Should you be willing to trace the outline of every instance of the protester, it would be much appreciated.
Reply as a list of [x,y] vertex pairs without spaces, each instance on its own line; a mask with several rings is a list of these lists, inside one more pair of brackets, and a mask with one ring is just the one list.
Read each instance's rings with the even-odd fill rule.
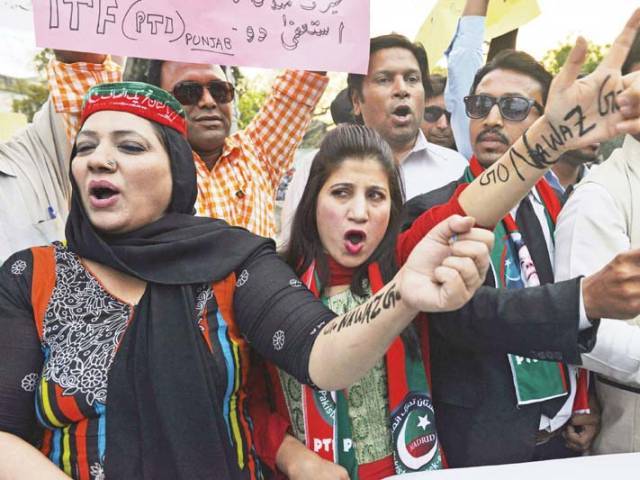
[[428,141],[437,145],[455,150],[456,148],[455,141],[450,123],[451,114],[446,109],[444,99],[444,91],[447,78],[440,75],[435,74],[429,76],[429,80],[432,87],[432,93],[426,97],[425,108],[421,129]]
[[[431,228],[427,217],[397,239],[402,211],[402,189],[389,145],[373,130],[361,125],[338,127],[326,136],[313,162],[308,182],[295,216],[290,242],[284,256],[310,290],[336,313],[346,313],[372,297],[403,263],[416,244]],[[290,478],[381,478],[412,470],[407,466],[393,461],[399,458],[392,438],[390,413],[407,405],[415,415],[424,416],[424,428],[414,435],[427,442],[429,460],[420,459],[421,467],[414,470],[430,470],[442,468],[442,458],[439,454],[427,377],[428,335],[426,321],[413,323],[395,342],[382,360],[359,381],[349,387],[348,393],[317,391],[303,386],[291,376],[281,371],[282,389],[276,375],[275,391],[282,395],[275,404],[288,406],[278,412],[286,418],[296,419],[291,425],[295,438],[311,446],[326,445],[326,449],[313,447],[321,456],[309,453],[287,454],[287,446],[280,448],[278,466]],[[336,421],[327,425],[322,419],[327,401],[336,412]],[[424,403],[420,408],[415,405],[418,400]],[[336,458],[341,467],[331,463]],[[353,448],[342,447],[353,442]],[[402,377],[407,379],[403,390]]]
[[[616,150],[608,160],[588,175],[570,197],[559,218],[556,233],[556,250],[555,263],[557,278],[561,280],[576,275],[590,275],[609,262],[615,267],[618,263],[614,259],[618,254],[640,247],[640,228],[637,213],[640,203],[637,197],[640,185],[637,163],[640,153],[640,143],[637,138],[627,136],[622,149]],[[591,449],[596,454],[640,452],[640,431],[637,427],[640,378],[640,364],[637,352],[640,345],[640,317],[636,317],[627,324],[603,318],[599,327],[597,341],[593,351],[583,355],[583,365],[597,373],[595,389],[602,408],[602,429]]]
[[[72,153],[72,204],[66,228],[67,247],[60,244],[20,251],[9,259],[0,272],[0,357],[0,399],[0,476],[64,478],[54,465],[75,478],[211,478],[257,478],[260,470],[252,455],[250,420],[245,413],[248,343],[299,380],[326,388],[344,388],[370,369],[419,310],[458,309],[478,286],[487,269],[490,234],[472,227],[472,220],[456,217],[440,224],[415,248],[405,267],[365,306],[356,319],[335,316],[298,283],[292,271],[275,255],[272,242],[217,220],[193,216],[197,187],[191,148],[184,138],[187,129],[183,109],[170,94],[145,83],[114,83],[91,88],[82,115],[82,127]],[[43,456],[27,442],[40,443]]]
[[[464,100],[472,87],[476,72],[484,65],[483,46],[485,31],[485,21],[490,0],[467,0],[460,18],[452,41],[445,53],[448,67],[448,79],[445,91],[445,106],[451,113],[451,126],[458,150],[465,158],[470,159],[474,155],[474,151],[469,133],[470,120],[466,113],[466,106]],[[554,173],[555,168],[546,173],[545,178],[560,197],[565,198],[565,191]],[[494,50],[496,54],[503,50],[498,47]]]
[[[475,325],[484,315],[520,325],[559,314],[570,321],[586,320],[578,308],[582,300],[587,317],[596,319],[600,316],[589,312],[594,305],[598,311],[619,312],[618,295],[602,295],[612,287],[600,277],[594,277],[570,288],[565,283],[525,289],[520,287],[553,282],[553,274],[549,259],[553,258],[552,227],[560,206],[547,184],[539,183],[515,212],[498,224],[493,259],[496,278],[488,277],[485,285],[502,287],[494,290],[497,300],[492,306],[476,295],[468,307],[447,316],[448,322],[432,322],[432,378],[439,431],[450,467],[517,462],[555,457],[568,454],[558,433],[571,416],[572,391],[533,388],[533,399],[521,394],[527,385],[534,386],[537,375],[532,369],[551,367],[559,371],[556,363],[547,365],[517,357],[507,357],[499,344],[505,337],[505,331],[496,331],[496,337],[491,339],[465,332],[463,325]],[[476,75],[466,108],[471,117],[471,138],[476,156],[466,174],[457,182],[408,203],[411,218],[434,206],[457,198],[459,189],[477,176],[488,189],[496,190],[504,182],[514,181],[522,187],[526,176],[522,175],[518,160],[528,151],[536,160],[524,160],[540,167],[551,166],[564,149],[589,145],[566,142],[560,149],[549,146],[549,135],[539,142],[545,152],[538,157],[530,136],[549,115],[557,115],[562,108],[566,114],[572,112],[566,94],[573,100],[578,88],[591,89],[593,101],[597,101],[597,89],[608,76],[621,86],[619,70],[640,17],[638,12],[597,70],[588,77],[576,81],[571,89],[565,90],[559,85],[567,85],[568,71],[574,80],[581,64],[579,52],[583,55],[584,43],[580,42],[551,88],[550,100],[544,113],[542,108],[547,96],[548,74],[529,57],[517,52],[507,52],[498,55]],[[500,217],[485,218],[482,212],[500,197],[489,195],[487,190],[482,198],[477,196],[473,211],[482,225],[494,225]],[[524,357],[579,363],[579,358],[563,355],[557,350],[550,349],[536,356],[534,351]],[[507,158],[502,167],[495,162],[509,151],[517,151]],[[598,117],[583,125],[595,125],[594,130],[604,126]],[[599,137],[585,134],[580,141],[600,141]],[[528,142],[512,142],[523,132]],[[598,289],[584,295],[594,281]],[[631,256],[623,260],[628,267],[634,264]],[[586,408],[586,399],[582,399],[580,408]],[[555,127],[563,122],[550,121]],[[605,136],[611,136],[615,130],[611,129]],[[533,181],[524,187],[533,187]]]
[[355,117],[369,127],[378,131],[391,147],[405,187],[405,196],[407,200],[445,184],[458,176],[467,165],[463,158],[455,152],[427,142],[420,128],[425,107],[425,98],[432,93],[428,78],[429,70],[425,49],[420,45],[413,44],[405,37],[395,34],[376,37],[371,40],[369,66],[367,75],[348,74],[348,84]]
[[70,190],[67,179],[68,163],[64,160],[68,155],[67,140],[62,120],[55,112],[49,99],[35,115],[32,123],[5,143],[0,144],[0,266],[13,252],[32,246],[44,244],[64,239],[64,221],[67,215]]
[[[506,402],[501,396],[514,387],[510,380],[499,385],[491,378],[502,374],[500,369],[494,369],[492,360],[504,361],[508,351],[532,357],[537,361],[553,359],[580,362],[580,353],[594,345],[594,332],[588,325],[604,311],[620,313],[626,306],[620,296],[630,294],[621,289],[603,299],[598,295],[613,279],[603,275],[621,275],[606,270],[583,281],[579,278],[560,284],[512,291],[505,295],[495,288],[480,289],[472,300],[473,304],[453,317],[449,314],[451,345],[431,341],[432,348],[436,349],[431,377],[434,381],[437,427],[450,466],[460,466],[469,456],[472,465],[481,454],[489,458],[502,455],[502,462],[522,455],[528,441],[532,443],[540,421],[540,408],[534,406],[535,418],[516,413],[515,394],[509,395],[504,413],[489,405],[485,414],[478,405],[497,399],[500,406]],[[322,458],[290,453],[297,448],[286,437],[277,454],[279,468],[291,478],[304,478],[305,468],[327,478],[343,478],[344,471],[325,462],[332,459],[346,468],[350,478],[380,478],[388,474],[428,468],[428,462],[418,456],[405,458],[397,438],[381,427],[389,420],[364,409],[360,391],[367,389],[374,410],[389,412],[392,418],[402,407],[403,394],[393,393],[394,378],[403,367],[390,369],[388,362],[375,370],[344,394],[321,392],[314,396],[283,375],[283,387],[287,402],[275,401],[281,412],[284,405],[288,408],[294,434]],[[295,220],[288,260],[330,306],[341,311],[358,304],[356,289],[364,275],[375,279],[367,261],[350,258],[351,243],[363,237],[359,229],[372,228],[378,222],[376,210],[361,199],[366,185],[375,184],[376,175],[363,176],[354,162],[359,156],[349,151],[347,158],[324,144],[312,167],[312,174]],[[430,222],[454,212],[473,212],[487,225],[494,223],[544,174],[545,166],[523,155],[536,155],[522,146],[527,140],[519,140],[485,175],[457,189],[450,202],[424,213],[409,232],[409,237],[427,217]],[[614,63],[625,47],[622,37],[611,50],[611,67],[602,67],[587,80],[572,86],[577,72],[574,65],[583,62],[586,45],[581,42],[571,54],[570,61],[554,84],[552,112],[531,123],[528,145],[540,141],[540,128],[547,129],[565,116],[579,94],[589,91],[588,97],[577,102],[582,111],[592,111],[584,120],[590,124],[599,116],[588,105],[597,100],[599,83],[614,74],[617,84],[622,81]],[[454,396],[467,407],[466,428],[472,430],[472,435],[443,419],[439,406],[446,407],[439,399]],[[614,131],[604,121],[598,135],[573,136],[565,148],[581,147]],[[474,360],[493,373],[489,375],[458,353],[460,344],[473,345]],[[370,394],[387,386],[388,405],[382,393],[384,409],[375,395]],[[483,438],[487,452],[468,441],[476,435]],[[639,10],[624,34],[640,26]],[[546,168],[557,160],[560,152],[548,152]],[[446,325],[431,323],[435,335],[446,330]],[[636,302],[623,316],[635,315],[639,306]],[[635,261],[637,254],[622,261],[628,269]],[[524,161],[516,163],[510,153],[516,150]],[[531,435],[523,435],[522,428],[528,421]],[[512,172],[498,182],[496,172]],[[345,198],[338,201],[330,197],[333,190]],[[587,314],[581,315],[579,306],[582,296]],[[366,428],[371,418],[379,418],[370,429]],[[578,323],[588,332],[578,334]],[[355,224],[359,217],[355,212],[361,212],[362,224]],[[377,456],[371,455],[375,438]],[[336,165],[328,169],[328,158]],[[335,418],[332,423],[321,418]]]
[[[198,177],[198,198],[196,206],[199,215],[224,219],[233,225],[245,227],[252,232],[267,237],[275,236],[274,207],[275,193],[281,178],[292,165],[294,154],[311,119],[311,115],[328,82],[326,76],[308,72],[286,71],[275,80],[271,94],[259,112],[245,129],[229,135],[234,92],[223,70],[219,66],[155,60],[149,64],[148,81],[172,93],[182,102],[188,117],[189,141],[193,148]],[[86,82],[68,82],[70,72],[67,65],[54,62],[51,67],[55,74],[56,88],[65,91],[65,102],[57,107],[57,111],[66,113],[71,119],[72,131],[80,108],[82,97],[88,88]],[[87,75],[98,76],[101,67],[97,63],[82,66]]]

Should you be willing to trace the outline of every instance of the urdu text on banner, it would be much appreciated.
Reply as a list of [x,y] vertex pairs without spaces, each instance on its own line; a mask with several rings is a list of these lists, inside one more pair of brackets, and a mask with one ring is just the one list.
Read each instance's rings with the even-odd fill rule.
[[44,47],[189,62],[273,68],[288,68],[366,73],[369,53],[369,0],[52,0],[33,0],[33,7],[37,46]]

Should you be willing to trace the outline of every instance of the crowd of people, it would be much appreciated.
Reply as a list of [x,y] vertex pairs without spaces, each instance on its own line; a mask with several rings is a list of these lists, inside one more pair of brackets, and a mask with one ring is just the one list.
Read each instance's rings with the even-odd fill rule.
[[107,55],[60,51],[48,66],[49,98],[26,128],[0,148],[0,477],[57,479],[379,479],[411,472],[565,458],[588,454],[640,452],[640,322],[640,197],[632,190],[640,184],[640,14],[636,9],[594,72],[581,74],[588,44],[580,37],[555,78],[526,51],[491,49],[486,63],[482,47],[489,0],[468,0],[447,53],[447,77],[430,74],[425,48],[396,33],[372,38],[367,75],[351,74],[330,108],[335,123],[312,156],[298,161],[278,219],[275,200],[329,80],[324,73],[286,70],[278,76],[264,105],[244,129],[234,128],[235,90],[228,67],[151,60],[144,82],[123,78],[122,67]]

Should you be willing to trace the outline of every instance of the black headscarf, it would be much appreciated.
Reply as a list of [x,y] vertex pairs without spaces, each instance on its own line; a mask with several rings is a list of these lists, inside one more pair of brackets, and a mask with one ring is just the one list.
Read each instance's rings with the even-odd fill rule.
[[68,248],[80,256],[103,264],[148,282],[146,291],[135,310],[135,315],[122,340],[109,373],[107,410],[106,477],[112,480],[123,479],[131,480],[237,478],[241,475],[230,451],[231,446],[221,414],[217,406],[213,359],[196,325],[195,292],[198,285],[224,279],[254,253],[262,248],[273,248],[273,242],[218,220],[192,216],[197,193],[196,174],[192,151],[185,138],[171,128],[159,125],[171,161],[172,196],[167,213],[160,219],[132,232],[119,235],[109,235],[96,231],[83,208],[78,187],[72,175],[73,197],[66,229]]

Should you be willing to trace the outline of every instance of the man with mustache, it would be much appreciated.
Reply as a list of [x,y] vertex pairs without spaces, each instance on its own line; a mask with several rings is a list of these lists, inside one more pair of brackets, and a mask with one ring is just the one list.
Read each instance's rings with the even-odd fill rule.
[[[588,409],[584,382],[577,382],[577,372],[560,361],[568,359],[557,352],[531,352],[532,359],[507,355],[504,349],[508,329],[524,323],[535,322],[530,312],[541,319],[578,322],[584,320],[592,300],[575,291],[569,293],[562,284],[553,285],[553,229],[560,204],[549,184],[543,179],[495,229],[496,246],[492,255],[493,274],[488,276],[484,287],[463,309],[431,322],[432,376],[438,430],[451,467],[522,462],[577,455],[566,446],[562,433],[571,420],[577,390],[582,401],[581,409]],[[500,53],[475,74],[469,95],[464,99],[466,112],[470,119],[469,135],[473,152],[469,168],[459,180],[432,192],[417,197],[407,203],[408,216],[412,220],[425,211],[451,200],[459,186],[470,181],[496,162],[543,112],[552,77],[542,66],[526,53],[510,50]],[[571,444],[578,449],[586,448],[596,431],[592,416],[582,416],[578,424],[581,428],[570,427]],[[474,326],[491,318],[498,325],[496,338],[484,338],[473,334]],[[541,367],[554,367],[567,388],[555,390],[545,375],[553,370],[537,370]],[[581,304],[577,319],[576,311],[563,308]],[[520,242],[527,248],[517,248]],[[544,290],[544,300],[539,296]]]

